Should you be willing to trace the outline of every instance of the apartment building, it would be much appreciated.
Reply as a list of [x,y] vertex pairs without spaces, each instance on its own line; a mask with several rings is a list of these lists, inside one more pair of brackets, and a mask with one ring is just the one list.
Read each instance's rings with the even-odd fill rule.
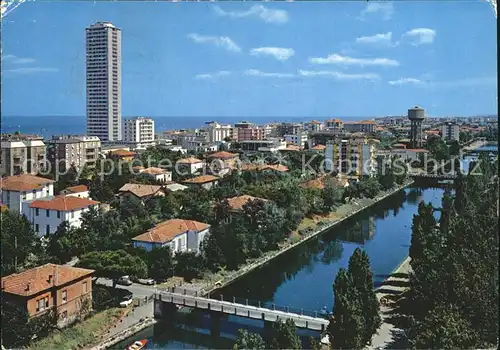
[[[73,322],[78,316],[91,311],[92,299],[92,278],[94,270],[73,267],[66,265],[46,264],[22,272],[9,275],[1,278],[2,297],[4,301],[8,301],[14,304],[21,310],[27,312],[30,318],[42,315],[52,309],[58,316],[58,326],[63,327]],[[91,305],[87,310],[84,305]]]
[[41,236],[55,233],[58,227],[62,222],[67,221],[71,227],[80,227],[82,214],[87,211],[92,207],[96,207],[101,203],[85,198],[68,195],[61,195],[57,196],[53,196],[22,202],[22,212],[33,226],[36,233]]
[[44,169],[46,158],[46,148],[42,137],[35,135],[25,135],[17,133],[15,134],[2,134],[1,137],[0,168],[0,176],[9,176],[24,173],[36,175],[40,170]]
[[233,139],[233,133],[234,131],[232,126],[227,124],[226,125],[220,124],[216,122],[208,122],[205,129],[206,135],[206,140],[210,143],[222,142],[225,138]]
[[304,129],[309,132],[318,132],[323,130],[323,123],[320,122],[315,120],[312,120],[312,121],[304,123]]
[[7,206],[9,210],[21,214],[23,209],[23,202],[38,199],[44,198],[49,196],[53,196],[54,192],[53,180],[39,177],[28,174],[23,174],[0,178],[1,202]]
[[134,143],[138,146],[146,147],[155,145],[155,123],[152,118],[140,117],[134,117],[136,118],[125,119],[124,123],[123,134],[123,141],[127,142]]
[[150,252],[155,247],[169,246],[172,253],[191,251],[189,252],[199,253],[201,243],[209,233],[210,225],[205,223],[191,220],[171,219],[160,223],[146,232],[133,238],[132,243],[134,247],[141,247]]
[[280,139],[267,139],[265,140],[248,140],[240,142],[241,147],[241,151],[250,153],[255,152],[275,152],[282,149],[285,149],[287,145],[285,141]]
[[285,135],[293,135],[297,134],[304,129],[300,123],[281,123],[276,127],[277,131],[277,136],[281,137],[285,137]]
[[325,129],[329,130],[333,130],[342,129],[343,127],[343,122],[339,119],[334,119],[332,118],[325,121]]
[[356,132],[371,133],[375,132],[376,124],[376,122],[372,120],[362,120],[364,121],[354,122],[347,122],[343,123],[344,130],[347,132],[351,132],[352,133]]
[[249,140],[262,140],[266,137],[266,128],[260,127],[253,124],[249,122],[243,121],[234,125],[234,130],[233,134],[235,139],[239,142]]
[[304,147],[304,146],[308,141],[308,136],[306,132],[305,132],[300,131],[295,134],[288,134],[284,135],[284,138],[287,143],[290,143],[296,145],[300,147]]
[[453,122],[445,122],[441,127],[441,131],[442,139],[446,141],[452,141],[454,140],[459,141],[459,126],[457,123]]
[[78,170],[86,165],[90,168],[94,168],[101,151],[101,140],[96,136],[72,135],[61,135],[57,136],[53,136],[47,143],[47,160],[53,169],[57,169],[61,172],[68,170],[71,166],[75,166]]
[[86,94],[87,130],[86,134],[90,136],[97,136],[102,141],[116,141],[122,139],[121,83],[121,30],[108,22],[98,22],[86,28]]
[[376,144],[373,140],[364,138],[342,138],[327,143],[325,151],[325,169],[328,171],[336,171],[341,174],[362,176],[366,175],[370,176],[376,172]]

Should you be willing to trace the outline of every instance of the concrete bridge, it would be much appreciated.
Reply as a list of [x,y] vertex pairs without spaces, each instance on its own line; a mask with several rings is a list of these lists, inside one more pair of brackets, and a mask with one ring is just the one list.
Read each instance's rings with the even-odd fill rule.
[[155,292],[155,309],[154,307],[155,318],[167,317],[169,312],[175,312],[178,307],[186,307],[209,311],[213,315],[222,314],[233,315],[253,319],[263,320],[265,324],[271,322],[284,321],[288,319],[292,319],[297,327],[324,332],[330,321],[317,312],[314,312],[301,310],[296,313],[290,312],[289,308],[279,307],[275,305],[271,308],[260,307],[260,301],[258,306],[248,305],[248,299],[245,304],[236,302],[236,297],[231,301],[227,301],[222,298],[219,300],[201,296],[197,292],[191,293],[184,292],[185,294],[167,291]]

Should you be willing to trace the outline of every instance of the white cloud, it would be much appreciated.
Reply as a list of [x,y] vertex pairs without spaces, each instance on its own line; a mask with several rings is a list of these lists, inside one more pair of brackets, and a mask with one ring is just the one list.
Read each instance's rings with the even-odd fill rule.
[[288,13],[284,10],[271,9],[266,7],[262,5],[254,5],[245,11],[226,11],[222,10],[219,6],[214,6],[214,11],[219,15],[234,18],[257,17],[266,22],[271,23],[278,23],[276,24],[286,23],[288,20]]
[[381,33],[370,36],[363,36],[356,38],[356,43],[359,44],[377,45],[384,46],[397,46],[399,42],[393,42],[392,39],[392,32],[389,32],[385,33]]
[[18,57],[14,55],[9,54],[7,55],[3,55],[2,57],[2,61],[8,62],[16,64],[25,64],[37,62],[36,61],[34,58],[24,58]]
[[23,68],[7,69],[3,70],[2,69],[3,73],[10,73],[25,74],[29,74],[47,72],[57,72],[58,70],[57,68],[39,67],[24,67]]
[[400,78],[400,79],[387,82],[389,83],[387,84],[394,85],[411,85],[409,84],[418,85],[422,85],[425,83],[419,79],[415,78]]
[[241,52],[241,48],[232,40],[228,37],[222,36],[207,36],[194,33],[189,33],[187,37],[197,43],[210,43],[216,46],[232,52]]
[[369,2],[366,7],[362,10],[360,15],[357,19],[364,20],[365,20],[368,14],[372,14],[379,13],[382,15],[383,20],[390,20],[394,12],[393,2]]
[[294,50],[290,48],[268,47],[258,47],[260,48],[255,48],[250,51],[250,54],[256,56],[260,56],[264,55],[271,56],[278,60],[283,61],[288,59],[294,55],[295,51]]
[[309,62],[316,64],[334,64],[343,65],[350,66],[348,65],[367,66],[400,66],[398,61],[386,58],[355,58],[347,56],[343,56],[338,54],[331,54],[327,57],[310,57]]
[[195,76],[195,79],[204,80],[211,80],[222,77],[227,76],[231,74],[229,71],[222,70],[214,73],[211,73],[199,74]]
[[380,78],[378,74],[373,73],[353,74],[349,74],[333,71],[318,71],[298,70],[299,75],[306,77],[329,77],[338,80],[377,80]]
[[410,37],[414,40],[412,44],[416,46],[424,44],[431,44],[433,43],[436,36],[436,31],[432,29],[428,28],[415,28],[403,34],[403,36]]
[[279,78],[292,78],[296,75],[289,73],[278,73],[270,72],[272,73],[267,72],[263,72],[259,70],[255,69],[249,69],[244,72],[245,75],[250,76],[258,77]]

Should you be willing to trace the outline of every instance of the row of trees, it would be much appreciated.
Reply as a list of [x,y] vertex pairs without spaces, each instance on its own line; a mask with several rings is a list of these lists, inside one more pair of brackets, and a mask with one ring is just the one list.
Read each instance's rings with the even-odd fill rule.
[[[412,239],[410,252],[412,272],[410,276],[410,289],[401,302],[401,312],[409,318],[406,330],[410,348],[489,348],[498,343],[498,180],[497,161],[492,161],[485,155],[479,158],[479,169],[475,175],[461,176],[455,182],[454,195],[448,189],[443,197],[441,208],[435,208],[430,204],[421,203],[417,215],[413,218]],[[435,210],[440,210],[440,217],[437,221],[433,214]]]

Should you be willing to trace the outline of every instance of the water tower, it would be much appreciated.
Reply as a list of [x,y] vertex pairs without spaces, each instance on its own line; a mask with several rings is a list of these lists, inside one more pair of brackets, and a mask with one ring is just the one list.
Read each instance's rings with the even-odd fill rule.
[[410,138],[410,143],[412,148],[422,148],[422,123],[425,118],[425,110],[419,106],[415,106],[415,107],[408,109],[408,117],[411,123]]

